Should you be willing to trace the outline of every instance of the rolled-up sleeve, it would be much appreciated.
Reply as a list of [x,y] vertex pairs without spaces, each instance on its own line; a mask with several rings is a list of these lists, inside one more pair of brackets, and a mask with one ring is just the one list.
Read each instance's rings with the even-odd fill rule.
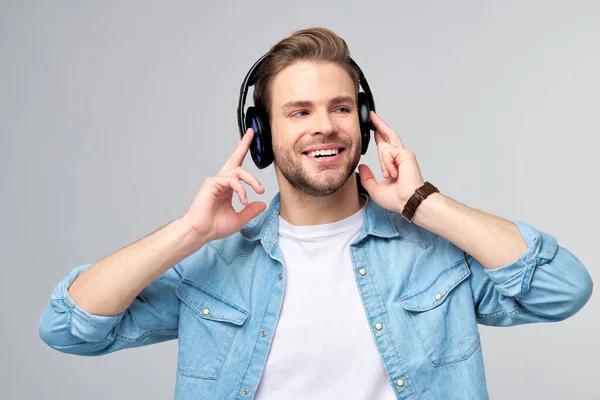
[[465,254],[472,273],[472,285],[478,320],[481,324],[505,326],[536,322],[551,322],[564,320],[575,314],[588,302],[593,290],[593,283],[591,277],[583,263],[571,252],[558,244],[556,238],[522,221],[512,221],[518,228],[522,237],[527,245],[527,249],[513,262],[496,269],[488,269],[483,266],[469,254]]
[[40,316],[39,325],[39,336],[46,344],[55,349],[67,353],[92,356],[105,354],[125,348],[145,345],[176,338],[178,330],[179,310],[179,301],[174,290],[182,277],[175,267],[169,269],[142,291],[128,308],[119,314],[107,316],[91,314],[79,307],[69,294],[68,289],[77,277],[93,264],[83,264],[69,271],[53,289],[48,303]]

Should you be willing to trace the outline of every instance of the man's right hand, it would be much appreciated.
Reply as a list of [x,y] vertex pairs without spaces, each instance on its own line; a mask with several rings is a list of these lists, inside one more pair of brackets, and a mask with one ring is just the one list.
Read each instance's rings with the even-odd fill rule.
[[[262,202],[253,202],[248,204],[247,194],[240,181],[243,181],[249,185],[259,194],[263,194],[265,190],[254,176],[241,167],[243,161],[249,149],[254,133],[252,128],[248,128],[243,138],[239,141],[236,149],[221,169],[216,176],[208,177],[202,185],[185,214],[181,218],[193,231],[200,239],[206,242],[229,236],[241,230],[245,224],[266,209],[266,204]],[[245,206],[238,214],[232,206],[233,191],[236,191],[240,200]]]

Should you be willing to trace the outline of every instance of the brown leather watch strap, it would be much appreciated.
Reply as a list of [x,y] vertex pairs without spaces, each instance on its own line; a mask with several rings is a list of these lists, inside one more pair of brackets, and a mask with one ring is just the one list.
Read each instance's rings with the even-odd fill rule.
[[403,210],[401,214],[409,223],[413,223],[413,218],[417,208],[421,203],[424,200],[431,194],[439,191],[436,187],[427,181],[422,186],[418,188],[405,205]]

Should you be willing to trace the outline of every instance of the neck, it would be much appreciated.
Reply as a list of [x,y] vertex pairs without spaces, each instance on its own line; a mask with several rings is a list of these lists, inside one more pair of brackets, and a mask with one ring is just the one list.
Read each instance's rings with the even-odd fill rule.
[[301,226],[326,224],[334,222],[348,217],[359,211],[366,201],[365,197],[359,194],[356,180],[354,174],[348,180],[341,189],[329,196],[323,197],[319,197],[311,196],[296,190],[286,181],[284,185],[280,184],[280,215],[284,220],[292,225]]

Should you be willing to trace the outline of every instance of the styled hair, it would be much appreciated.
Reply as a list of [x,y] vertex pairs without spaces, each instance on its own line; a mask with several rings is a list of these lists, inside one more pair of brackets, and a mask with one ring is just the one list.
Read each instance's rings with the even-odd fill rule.
[[278,73],[283,69],[299,61],[333,62],[341,66],[349,75],[354,83],[355,93],[355,100],[357,100],[359,85],[359,73],[350,61],[350,52],[346,42],[334,32],[320,26],[296,31],[273,46],[268,53],[256,74],[253,95],[254,104],[259,107],[270,117],[271,113],[271,84]]

